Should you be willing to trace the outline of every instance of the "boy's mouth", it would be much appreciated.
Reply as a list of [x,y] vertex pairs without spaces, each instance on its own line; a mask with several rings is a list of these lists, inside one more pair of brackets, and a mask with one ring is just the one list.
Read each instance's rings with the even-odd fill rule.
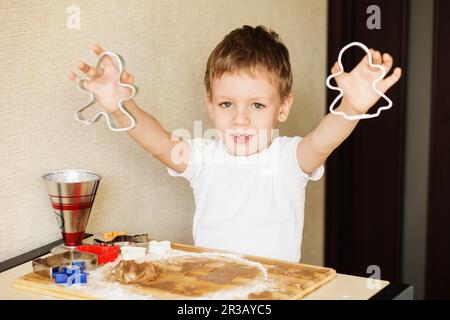
[[230,135],[235,143],[241,143],[245,144],[249,143],[249,142],[253,135],[249,134],[239,134],[235,133]]

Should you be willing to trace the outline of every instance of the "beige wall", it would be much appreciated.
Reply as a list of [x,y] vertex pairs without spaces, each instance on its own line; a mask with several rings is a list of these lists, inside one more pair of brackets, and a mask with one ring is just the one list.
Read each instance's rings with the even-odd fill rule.
[[[109,132],[102,120],[96,125],[87,127],[75,121],[72,113],[89,98],[67,80],[66,74],[80,58],[92,64],[95,58],[86,48],[97,41],[107,49],[118,52],[124,56],[140,90],[137,101],[146,111],[154,115],[170,131],[184,127],[193,132],[193,120],[204,120],[204,127],[211,127],[204,103],[203,73],[208,54],[227,32],[244,24],[269,26],[279,33],[290,51],[294,73],[294,92],[296,99],[290,119],[282,126],[281,135],[304,135],[319,122],[325,110],[326,0],[244,1],[209,1],[205,0],[173,1],[100,1],[74,0],[19,1],[1,0],[0,5],[0,106],[1,110],[0,143],[0,262],[58,239],[60,235],[41,176],[48,171],[70,168],[84,168],[100,173],[103,177],[88,227],[88,232],[101,233],[108,230],[125,230],[131,233],[148,233],[159,238],[192,244],[191,230],[194,205],[190,187],[184,179],[170,177],[161,163],[147,154],[125,134]],[[323,247],[324,183],[324,178],[307,188],[306,217],[302,261],[322,265]],[[66,27],[68,5],[78,5],[81,10],[81,30],[71,30]]]

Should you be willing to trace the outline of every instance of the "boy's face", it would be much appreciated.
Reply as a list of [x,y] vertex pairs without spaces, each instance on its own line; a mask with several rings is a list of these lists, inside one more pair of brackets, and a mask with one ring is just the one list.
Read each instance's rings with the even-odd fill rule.
[[254,78],[244,72],[239,73],[226,73],[212,83],[211,96],[205,97],[209,114],[214,124],[220,139],[224,141],[229,153],[238,156],[250,155],[259,152],[270,145],[272,138],[272,133],[278,122],[284,122],[287,118],[293,99],[292,93],[282,101],[279,94],[278,87],[275,83],[271,83],[267,74],[263,72],[256,72]]

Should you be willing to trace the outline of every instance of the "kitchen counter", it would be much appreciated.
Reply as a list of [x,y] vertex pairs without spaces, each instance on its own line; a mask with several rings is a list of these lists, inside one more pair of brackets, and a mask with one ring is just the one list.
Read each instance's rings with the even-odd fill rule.
[[[377,288],[370,288],[367,284],[369,279],[365,278],[342,274],[337,274],[336,278],[308,295],[304,300],[349,300],[386,299],[413,299],[413,291],[411,286],[400,284],[391,284],[387,281],[380,280],[377,284]],[[0,274],[0,299],[5,300],[53,300],[57,298],[37,294],[17,289],[12,286],[15,279],[32,271],[32,262],[30,260],[5,271]],[[88,238],[85,242],[89,242],[93,238]]]

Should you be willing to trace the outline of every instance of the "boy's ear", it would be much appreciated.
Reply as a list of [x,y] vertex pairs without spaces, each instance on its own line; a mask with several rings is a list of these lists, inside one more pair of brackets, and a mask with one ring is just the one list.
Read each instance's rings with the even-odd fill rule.
[[212,103],[211,97],[210,95],[206,95],[205,98],[205,100],[207,107],[208,112],[211,119],[214,120],[213,104]]
[[285,97],[280,107],[278,116],[278,120],[279,122],[283,122],[287,120],[290,109],[293,103],[294,97],[292,93],[289,94],[289,95]]

